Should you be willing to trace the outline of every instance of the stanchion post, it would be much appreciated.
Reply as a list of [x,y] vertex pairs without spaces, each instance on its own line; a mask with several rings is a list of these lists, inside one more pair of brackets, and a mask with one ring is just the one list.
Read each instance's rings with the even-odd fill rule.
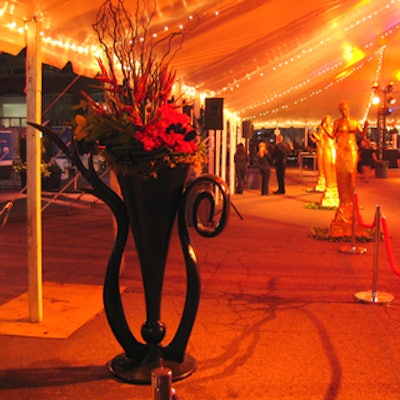
[[153,395],[152,400],[172,400],[172,396],[173,392],[172,387],[172,370],[168,368],[161,367],[159,368],[152,369],[151,376]]
[[352,217],[351,241],[351,245],[349,246],[344,246],[341,248],[341,252],[343,252],[353,254],[363,254],[368,250],[364,247],[360,247],[356,246],[356,236],[355,232],[356,216],[356,203],[354,200],[354,196],[353,196]]
[[383,292],[378,292],[378,279],[379,257],[379,248],[381,232],[380,228],[381,224],[381,212],[379,204],[376,208],[375,226],[375,230],[374,241],[375,239],[374,247],[373,268],[372,283],[372,287],[371,291],[358,292],[354,296],[360,301],[370,303],[388,303],[392,301],[394,297],[391,294]]
[[374,240],[374,246],[373,269],[372,284],[371,297],[372,297],[371,301],[374,302],[378,301],[377,289],[378,285],[378,277],[379,255],[379,245],[381,232],[380,228],[381,222],[381,215],[380,208],[379,204],[376,208],[376,216],[375,220],[376,220]]

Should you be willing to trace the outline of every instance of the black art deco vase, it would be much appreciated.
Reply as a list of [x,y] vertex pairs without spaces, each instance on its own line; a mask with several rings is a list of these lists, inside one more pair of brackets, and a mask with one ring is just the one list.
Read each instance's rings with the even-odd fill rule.
[[[117,232],[114,245],[109,259],[104,282],[103,298],[105,311],[109,325],[123,352],[109,362],[109,370],[119,379],[125,382],[137,384],[151,384],[151,370],[160,367],[166,367],[172,369],[172,379],[176,381],[192,374],[196,368],[196,360],[185,352],[196,316],[200,299],[200,278],[196,255],[189,236],[187,216],[191,215],[191,225],[203,237],[214,237],[222,232],[228,221],[230,206],[229,192],[226,183],[214,175],[202,175],[188,183],[187,179],[188,165],[179,165],[173,168],[167,167],[159,171],[157,178],[144,179],[128,174],[117,176],[121,191],[122,198],[107,186],[97,175],[90,161],[88,169],[82,164],[76,148],[76,142],[72,140],[72,151],[51,129],[30,123],[51,139],[65,154],[93,187],[90,191],[109,206],[117,221]],[[167,345],[162,345],[166,330],[161,318],[162,291],[171,233],[177,215],[179,237],[185,261],[186,277],[186,295],[182,315],[175,334]],[[122,302],[119,279],[121,261],[129,232],[132,232],[139,260],[145,297],[146,319],[141,328],[141,339],[137,339],[132,333],[127,320]],[[216,193],[221,200],[218,213],[216,211]],[[191,213],[186,211],[190,205]]]

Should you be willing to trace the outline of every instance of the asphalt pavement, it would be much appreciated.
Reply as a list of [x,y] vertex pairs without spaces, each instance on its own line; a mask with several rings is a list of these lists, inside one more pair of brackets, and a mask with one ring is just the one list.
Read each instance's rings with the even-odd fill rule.
[[[347,251],[349,243],[317,239],[310,234],[317,228],[327,228],[334,217],[335,210],[321,210],[309,206],[319,201],[321,194],[311,190],[316,180],[315,172],[290,168],[287,172],[286,195],[262,197],[257,189],[245,190],[243,195],[231,195],[232,205],[228,225],[221,235],[213,239],[200,237],[191,229],[191,237],[199,262],[202,287],[200,307],[187,350],[197,363],[197,370],[188,377],[173,383],[178,398],[185,400],[265,399],[274,400],[400,400],[400,278],[396,273],[396,262],[400,264],[400,170],[390,168],[387,178],[371,178],[368,184],[357,178],[357,191],[363,223],[372,223],[378,208],[387,223],[388,233],[384,240],[356,243],[367,250],[362,254]],[[101,305],[101,290],[90,299],[80,288],[101,288],[113,236],[112,214],[105,205],[88,194],[68,193],[53,198],[50,192],[43,197],[43,281],[45,285],[63,289],[75,287],[73,309],[85,317],[83,321],[68,320],[70,297],[60,301],[54,294],[50,302],[55,308],[44,308],[44,321],[35,334],[29,326],[38,323],[27,322],[28,301],[19,302],[18,310],[3,318],[1,312],[16,299],[25,298],[28,288],[26,211],[26,198],[16,188],[0,189],[0,206],[10,201],[13,205],[4,223],[5,213],[0,216],[0,327],[12,325],[11,332],[0,334],[0,399],[27,400],[152,399],[152,386],[123,383],[109,372],[108,363],[122,351],[111,331]],[[183,262],[176,226],[173,227],[163,292],[162,318],[167,327],[166,342],[173,335],[180,317],[185,290]],[[125,256],[125,265],[121,282],[125,311],[134,334],[139,338],[144,312],[141,278],[133,242],[130,237]],[[379,294],[377,301],[359,301],[357,294],[373,290]],[[12,331],[16,321],[26,327],[26,331]],[[271,177],[271,191],[276,189],[276,179]],[[386,293],[394,298],[390,301],[381,301]],[[387,243],[391,246],[392,259],[388,256]],[[52,330],[64,332],[51,337]]]

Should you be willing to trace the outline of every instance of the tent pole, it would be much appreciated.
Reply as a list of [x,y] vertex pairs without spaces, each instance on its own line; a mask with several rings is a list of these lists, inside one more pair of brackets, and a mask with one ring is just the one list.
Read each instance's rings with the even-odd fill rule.
[[[28,278],[29,318],[31,322],[40,322],[43,318],[42,270],[42,232],[41,209],[41,146],[40,133],[34,128],[28,125],[26,131],[27,155],[27,244],[28,266]],[[27,36],[26,79],[27,120],[41,124],[42,94],[42,62],[40,29],[41,24],[36,17],[32,20],[28,22],[26,32]]]
[[225,124],[224,128],[221,133],[221,175],[220,173],[221,178],[225,181],[227,180],[226,165],[227,167],[227,130],[229,123],[226,119],[224,126]]
[[235,170],[234,155],[236,150],[237,140],[237,119],[235,115],[231,120],[230,130],[229,137],[230,144],[229,147],[230,148],[229,155],[229,181],[230,193],[233,194],[235,193]]

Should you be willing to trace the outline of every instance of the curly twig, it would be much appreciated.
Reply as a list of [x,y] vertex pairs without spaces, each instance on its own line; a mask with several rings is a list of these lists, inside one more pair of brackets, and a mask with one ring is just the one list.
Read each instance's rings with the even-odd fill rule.
[[[169,86],[169,80],[161,78],[175,55],[181,48],[186,34],[198,25],[198,19],[192,17],[182,29],[158,37],[151,29],[152,22],[157,15],[157,4],[155,0],[144,0],[136,2],[136,6],[133,17],[122,0],[105,0],[96,17],[96,21],[93,26],[106,58],[109,72],[111,77],[117,77],[120,73],[121,91],[125,98],[124,103],[136,105],[143,121],[153,117],[155,112],[165,100],[163,96]],[[141,89],[145,93],[141,96],[136,96]],[[114,104],[110,104],[111,109]]]

